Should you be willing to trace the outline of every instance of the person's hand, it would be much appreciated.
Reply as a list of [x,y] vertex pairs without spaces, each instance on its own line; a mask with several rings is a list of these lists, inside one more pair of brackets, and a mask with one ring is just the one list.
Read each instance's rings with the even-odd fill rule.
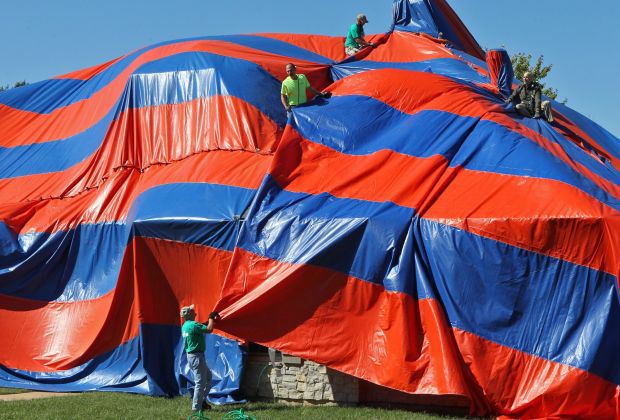
[[323,91],[325,92],[321,92],[321,97],[327,99],[331,98],[332,97],[332,93],[331,92]]
[[508,98],[504,100],[504,103],[507,105],[511,103],[512,101]]
[[542,116],[538,113],[537,113],[534,115],[534,119],[540,119],[541,117]]
[[289,105],[285,107],[285,108],[287,112],[291,112],[292,111],[292,107]]
[[369,41],[368,46],[372,47],[370,48],[375,48],[376,46],[374,43],[370,42]]
[[218,312],[214,311],[210,313],[209,318],[210,319],[214,320],[218,320],[222,318],[221,317]]

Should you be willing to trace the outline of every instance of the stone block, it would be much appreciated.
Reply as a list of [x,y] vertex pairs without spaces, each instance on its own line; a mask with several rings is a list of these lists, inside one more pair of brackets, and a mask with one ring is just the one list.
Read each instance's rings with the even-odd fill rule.
[[284,375],[282,378],[282,382],[285,383],[296,383],[297,381],[296,377],[292,375]]
[[296,390],[289,390],[288,396],[290,399],[294,399],[297,400],[302,399],[304,394],[303,393]]

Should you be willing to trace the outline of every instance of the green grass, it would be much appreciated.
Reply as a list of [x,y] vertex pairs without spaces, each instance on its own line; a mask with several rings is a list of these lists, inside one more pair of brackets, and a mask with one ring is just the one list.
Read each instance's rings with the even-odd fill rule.
[[[170,399],[118,393],[85,393],[73,396],[23,401],[0,401],[0,419],[133,419],[185,419],[191,412],[190,400],[187,396]],[[391,420],[448,419],[448,417],[396,410],[385,410],[359,407],[316,407],[288,406],[277,404],[256,402],[243,405],[246,414],[261,420],[326,419],[324,420],[382,419]],[[207,413],[210,420],[220,419],[229,411],[240,408],[238,406],[215,407]]]
[[29,390],[25,390],[16,388],[6,388],[0,387],[0,395],[15,394],[19,393],[30,392]]

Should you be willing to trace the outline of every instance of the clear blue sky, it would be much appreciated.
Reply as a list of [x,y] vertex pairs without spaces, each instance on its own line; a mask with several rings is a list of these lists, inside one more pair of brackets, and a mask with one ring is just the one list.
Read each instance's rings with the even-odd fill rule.
[[[278,0],[111,0],[95,1],[73,0],[11,0],[2,3],[2,23],[0,27],[0,84],[7,84],[22,80],[33,82],[100,63],[155,42],[195,36],[263,32],[313,33],[331,35],[343,35],[356,14],[362,10],[369,16],[366,33],[385,32],[391,20],[391,0],[311,0],[306,2]],[[511,52],[524,51],[535,55],[544,54],[546,61],[555,65],[547,84],[559,89],[560,98],[568,97],[570,106],[588,116],[620,138],[620,127],[618,71],[620,67],[620,0],[522,0],[511,2],[504,0],[448,0],[482,46],[488,48],[504,46]],[[511,19],[518,19],[518,23],[511,23]]]

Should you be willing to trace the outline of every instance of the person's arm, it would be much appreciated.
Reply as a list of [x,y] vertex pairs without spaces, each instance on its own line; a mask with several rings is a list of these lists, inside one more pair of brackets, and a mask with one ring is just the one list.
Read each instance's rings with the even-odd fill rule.
[[370,43],[368,43],[365,39],[365,35],[363,31],[358,26],[354,37],[354,41],[361,47],[374,46],[374,44]]
[[507,98],[505,102],[507,103],[511,103],[519,93],[520,90],[522,86],[519,86],[518,88],[511,92],[513,93]]
[[291,111],[291,107],[289,104],[288,98],[285,94],[281,93],[281,100],[282,104],[288,113],[289,112]]
[[312,92],[317,96],[324,97],[322,98],[327,98],[331,97],[331,93],[326,91],[320,92],[310,85],[308,85],[308,89]]
[[288,96],[288,92],[287,88],[283,82],[281,86],[281,102],[287,112],[291,112],[291,107],[289,104]]
[[362,47],[374,46],[375,45],[366,41],[365,41],[364,37],[359,37],[354,39],[356,43]]
[[220,319],[220,317],[219,313],[214,311],[210,313],[208,321],[206,325],[206,329],[209,334],[213,331],[214,325],[216,320]]

